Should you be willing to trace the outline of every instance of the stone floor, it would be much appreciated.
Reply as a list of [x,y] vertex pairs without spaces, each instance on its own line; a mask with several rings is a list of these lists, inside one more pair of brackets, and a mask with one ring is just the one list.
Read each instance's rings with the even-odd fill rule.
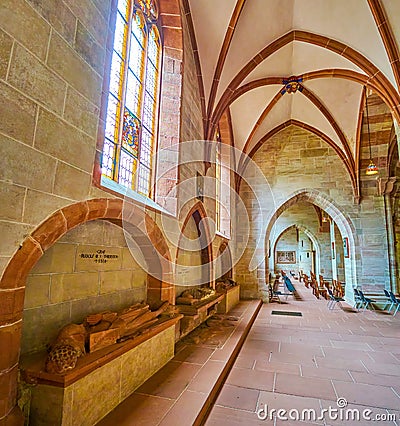
[[[290,295],[286,304],[271,303],[263,306],[206,422],[206,426],[229,425],[261,425],[265,424],[288,425],[300,424],[297,419],[314,420],[313,411],[309,416],[303,416],[302,409],[315,409],[315,421],[307,421],[301,424],[347,425],[356,424],[400,424],[400,313],[394,317],[380,311],[355,311],[345,304],[342,311],[338,305],[334,310],[328,310],[326,300],[317,300],[303,284],[293,281],[303,300],[294,300]],[[273,310],[280,310],[301,312],[303,317],[270,315]],[[271,409],[282,409],[281,415],[269,421]],[[319,420],[322,408],[333,410],[326,413],[324,420]],[[390,412],[398,421],[382,421]],[[349,409],[357,409],[353,418]],[[338,405],[346,405],[341,411]],[[333,409],[337,409],[337,421]],[[356,420],[359,412],[360,420]]]
[[[206,426],[233,425],[255,425],[272,424],[276,425],[319,424],[323,425],[382,424],[400,425],[400,313],[395,318],[380,311],[355,311],[344,303],[343,309],[328,310],[326,300],[317,300],[303,284],[293,281],[300,295],[297,300],[290,296],[284,304],[273,303],[263,305],[230,372],[206,421]],[[191,425],[206,401],[205,389],[210,389],[210,383],[215,383],[222,370],[222,354],[231,349],[237,340],[228,340],[222,348],[216,349],[205,345],[184,345],[171,362],[155,377],[151,379],[101,422],[101,426],[116,425]],[[285,311],[300,312],[302,316],[272,315],[272,311]],[[382,420],[390,415],[397,420]],[[274,408],[276,413],[269,419]]]
[[[224,379],[227,375],[262,304],[260,301],[242,301],[227,315],[217,315],[209,319],[201,326],[180,341],[176,346],[175,355],[172,360],[148,380],[100,422],[98,426],[170,426],[191,425],[196,422],[198,418],[202,418],[221,387]],[[223,321],[217,321],[218,316]]]

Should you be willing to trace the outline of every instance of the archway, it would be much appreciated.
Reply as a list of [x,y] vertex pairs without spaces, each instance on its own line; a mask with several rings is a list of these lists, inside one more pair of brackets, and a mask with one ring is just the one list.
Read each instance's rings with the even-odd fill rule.
[[215,260],[215,277],[216,281],[223,281],[227,279],[232,279],[233,273],[232,261],[232,257],[229,246],[227,242],[222,242],[218,249],[218,256]]
[[[0,301],[0,345],[2,349],[2,355],[0,365],[4,385],[1,389],[4,395],[9,395],[5,400],[9,414],[16,404],[17,376],[21,341],[22,317],[24,307],[25,285],[28,274],[44,253],[49,248],[60,238],[73,228],[86,222],[98,219],[108,220],[121,226],[123,211],[128,208],[122,199],[112,199],[103,198],[89,200],[73,204],[56,211],[36,228],[23,242],[13,256],[6,267],[0,281],[0,287],[7,296]],[[151,264],[157,265],[152,269],[155,275],[148,283],[148,300],[152,301],[161,300],[173,301],[173,290],[171,284],[163,284],[162,277],[171,275],[169,250],[162,233],[151,217],[134,205],[129,205],[129,212],[124,219],[124,224],[129,223],[132,228],[141,229],[140,242],[143,255]]]
[[[207,214],[202,203],[199,200],[191,209],[186,216],[182,226],[180,235],[178,241],[178,246],[176,254],[175,267],[176,286],[175,293],[178,294],[188,287],[194,287],[204,285],[214,287],[212,264],[213,260],[210,230],[207,221]],[[191,257],[190,262],[184,259],[185,257]]]
[[[348,241],[349,257],[345,259],[344,263],[346,288],[345,295],[346,300],[351,304],[354,302],[353,289],[356,285],[356,280],[357,262],[355,253],[359,243],[355,231],[354,227],[350,219],[344,214],[340,210],[330,198],[314,189],[302,189],[288,196],[275,211],[271,216],[268,222],[265,239],[266,242],[270,240],[273,227],[276,221],[283,212],[293,205],[301,201],[306,201],[319,207],[329,214],[329,215],[336,224],[343,238],[347,237]],[[269,265],[264,276],[268,277],[269,273]]]
[[[321,249],[320,244],[317,238],[309,229],[304,226],[293,223],[282,230],[275,240],[272,241],[273,252],[275,253],[277,249],[278,242],[282,235],[289,231],[291,229],[295,229],[298,231],[302,231],[310,240],[312,244],[313,248],[315,252],[315,258],[314,273],[318,276],[321,272]],[[270,256],[269,269],[274,271],[275,267],[275,260],[274,256]],[[299,263],[301,260],[299,257]],[[299,265],[299,270],[301,269]]]

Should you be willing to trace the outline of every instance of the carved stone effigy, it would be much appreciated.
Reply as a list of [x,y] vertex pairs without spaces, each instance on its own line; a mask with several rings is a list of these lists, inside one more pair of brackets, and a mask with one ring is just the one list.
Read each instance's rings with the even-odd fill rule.
[[50,373],[57,374],[63,374],[75,368],[78,358],[86,354],[86,347],[89,353],[120,342],[133,338],[156,323],[160,315],[167,312],[170,303],[165,302],[155,311],[150,310],[149,305],[142,303],[137,303],[118,313],[109,311],[88,315],[82,324],[70,324],[64,327],[59,333],[55,341],[51,346],[45,365],[45,370]]
[[219,293],[225,293],[232,288],[237,286],[238,285],[234,280],[230,279],[227,279],[223,281],[218,281],[216,284],[216,291]]
[[177,296],[176,302],[179,306],[181,304],[184,305],[192,305],[205,300],[216,295],[216,291],[210,288],[206,287],[200,287],[198,288],[194,288],[186,290],[178,297]]
[[86,334],[86,330],[83,325],[73,324],[69,324],[60,331],[55,342],[52,346],[47,358],[45,368],[48,373],[61,374],[75,368],[77,360],[86,353],[85,346]]
[[181,338],[197,327],[208,318],[216,313],[218,303],[220,303],[225,296],[224,294],[218,293],[213,289],[209,287],[196,287],[184,291],[180,296],[176,298],[176,308],[180,314],[184,315],[180,323],[180,336]]

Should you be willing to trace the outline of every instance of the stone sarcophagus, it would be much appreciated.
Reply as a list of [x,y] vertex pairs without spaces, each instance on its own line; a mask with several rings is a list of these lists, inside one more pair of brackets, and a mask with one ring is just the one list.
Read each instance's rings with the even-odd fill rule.
[[91,426],[99,421],[169,361],[173,357],[176,337],[176,327],[182,316],[169,309],[168,302],[153,312],[144,304],[136,304],[119,313],[105,312],[88,316],[82,324],[70,324],[62,329],[47,355],[38,353],[21,360],[21,376],[31,392],[29,421],[29,425],[42,425],[46,424],[72,426]]
[[225,295],[217,292],[214,290],[207,287],[201,288],[194,288],[183,292],[176,300],[176,308],[179,313],[184,315],[180,323],[180,338],[186,335],[197,327],[203,322],[216,313],[218,304],[224,299]]

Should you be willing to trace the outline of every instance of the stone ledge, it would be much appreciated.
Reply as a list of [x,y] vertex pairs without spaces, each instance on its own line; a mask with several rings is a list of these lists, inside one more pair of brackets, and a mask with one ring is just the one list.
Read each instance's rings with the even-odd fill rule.
[[240,297],[240,286],[239,284],[235,286],[228,289],[224,292],[225,296],[225,297],[218,306],[217,309],[217,313],[227,314],[225,313],[227,313],[239,303]]
[[193,423],[193,426],[199,426],[204,424],[212,407],[216,400],[220,391],[226,380],[240,351],[255,320],[263,304],[261,300],[248,302],[249,305],[240,323],[232,334],[228,339],[223,348],[216,351],[205,364],[205,367],[214,360],[219,358],[226,363],[225,364],[221,374],[216,378],[214,383],[208,392],[208,395],[201,409],[198,413]]

